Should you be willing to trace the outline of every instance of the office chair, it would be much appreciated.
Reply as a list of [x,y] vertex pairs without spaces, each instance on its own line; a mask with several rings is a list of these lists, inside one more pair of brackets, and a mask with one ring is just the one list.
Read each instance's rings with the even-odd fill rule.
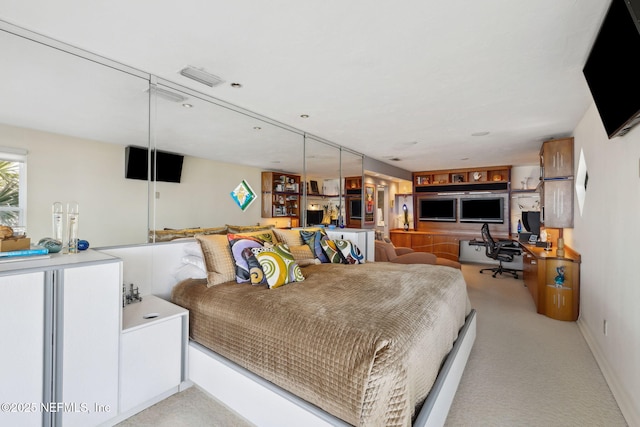
[[489,227],[487,223],[484,223],[481,229],[482,237],[485,245],[486,255],[489,258],[499,261],[498,267],[481,269],[480,272],[489,271],[493,272],[493,277],[495,278],[497,274],[508,273],[513,275],[517,280],[518,276],[518,270],[503,267],[502,262],[512,262],[514,257],[513,252],[503,249],[506,245],[513,246],[512,242],[508,241],[495,241],[492,237],[489,231]]

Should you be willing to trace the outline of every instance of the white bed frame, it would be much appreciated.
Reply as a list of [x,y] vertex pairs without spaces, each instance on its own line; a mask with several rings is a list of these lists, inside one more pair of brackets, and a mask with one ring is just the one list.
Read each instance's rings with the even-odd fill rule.
[[[191,382],[225,404],[244,418],[260,427],[347,426],[345,422],[237,365],[194,342],[189,341],[187,375]],[[187,241],[159,244],[104,248],[99,250],[124,259],[123,279],[126,284],[132,282],[139,286],[142,294],[152,294],[168,299],[176,282],[172,275],[178,267]],[[443,426],[476,337],[476,313],[474,309],[468,316],[451,351],[446,358],[433,386],[414,423],[414,427],[427,427]]]

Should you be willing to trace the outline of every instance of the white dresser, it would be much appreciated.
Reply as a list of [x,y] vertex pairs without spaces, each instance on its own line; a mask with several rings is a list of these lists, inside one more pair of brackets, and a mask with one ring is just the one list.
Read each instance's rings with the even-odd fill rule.
[[118,258],[90,250],[72,255],[53,254],[50,258],[0,263],[0,333],[6,342],[0,355],[0,377],[4,380],[0,390],[0,402],[11,405],[0,410],[0,425],[23,426],[86,426],[102,424],[118,414],[118,388],[122,263]]

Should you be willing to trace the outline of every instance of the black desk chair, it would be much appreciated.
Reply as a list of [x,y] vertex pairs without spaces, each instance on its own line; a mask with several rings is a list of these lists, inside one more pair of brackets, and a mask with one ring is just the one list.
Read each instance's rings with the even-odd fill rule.
[[[513,275],[518,280],[518,270],[503,267],[502,262],[511,262],[514,258],[513,243],[510,241],[495,241],[492,237],[489,231],[489,227],[487,223],[484,223],[481,230],[482,237],[485,245],[486,252],[486,256],[492,259],[499,261],[498,267],[481,269],[480,272],[489,271],[493,272],[493,277],[495,278],[497,274],[508,273]],[[510,249],[505,249],[506,247],[510,247]]]

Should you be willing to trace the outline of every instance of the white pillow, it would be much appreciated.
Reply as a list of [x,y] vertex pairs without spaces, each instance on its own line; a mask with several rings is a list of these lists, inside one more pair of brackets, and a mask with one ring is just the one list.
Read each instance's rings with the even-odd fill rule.
[[200,254],[199,256],[193,255],[187,255],[183,256],[182,261],[183,264],[187,265],[191,265],[196,267],[202,271],[202,272],[206,273],[206,269],[202,255]]
[[184,253],[188,255],[192,255],[196,256],[203,257],[202,251],[200,245],[197,241],[193,241],[184,245]]
[[186,264],[181,267],[174,273],[174,277],[175,277],[177,281],[180,281],[188,279],[206,279],[208,274],[195,266],[190,264]]

